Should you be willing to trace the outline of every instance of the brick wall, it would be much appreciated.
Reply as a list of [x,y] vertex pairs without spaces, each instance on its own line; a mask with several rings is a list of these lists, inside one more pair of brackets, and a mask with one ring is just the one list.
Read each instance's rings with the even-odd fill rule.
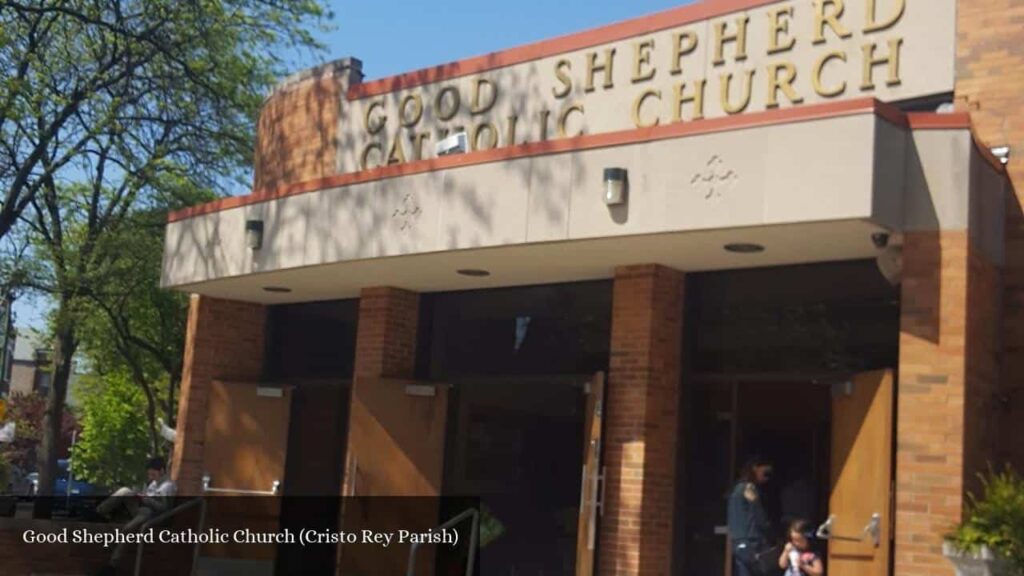
[[616,271],[614,285],[610,369],[608,382],[605,431],[606,501],[600,528],[598,572],[603,576],[648,575],[665,576],[671,569],[674,520],[679,386],[681,374],[681,350],[684,276],[680,272],[653,265],[623,267]]
[[969,244],[967,231],[908,233],[904,247],[905,266],[902,293],[899,382],[897,404],[896,523],[895,573],[899,575],[952,575],[953,569],[940,552],[943,538],[961,519],[966,491],[976,486],[975,477],[997,455],[993,448],[998,431],[991,416],[994,391],[998,385],[998,346],[999,276],[997,268]]
[[326,64],[305,72],[301,76],[286,80],[269,96],[261,111],[257,127],[257,139],[255,149],[255,190],[265,190],[336,174],[338,165],[340,107],[348,87],[361,79],[361,65],[358,60],[346,59]]
[[1000,455],[1024,471],[1024,443],[1013,440],[1024,434],[1024,307],[1024,216],[1021,208],[1024,195],[1024,75],[1019,71],[1024,70],[1024,3],[1019,0],[959,0],[956,99],[959,108],[970,111],[977,134],[988,146],[1010,145],[1013,151],[1008,169],[1016,193],[1010,195],[1006,230],[1007,240],[1006,266],[1003,274],[1002,355],[1000,386],[1004,404],[992,416],[997,416],[1000,428]]
[[193,295],[190,303],[177,423],[178,435],[172,460],[172,476],[178,484],[179,494],[191,495],[200,494],[209,388],[212,380],[255,380],[262,376],[265,336],[266,309],[261,305]]

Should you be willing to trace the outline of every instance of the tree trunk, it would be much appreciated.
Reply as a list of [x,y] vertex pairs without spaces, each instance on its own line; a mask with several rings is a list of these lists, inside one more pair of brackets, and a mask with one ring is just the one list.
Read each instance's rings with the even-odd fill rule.
[[133,378],[137,386],[141,388],[145,394],[147,405],[146,409],[149,432],[151,444],[151,456],[155,457],[162,456],[160,437],[157,428],[157,403],[154,392],[140,369],[132,362]]
[[61,496],[53,493],[56,480],[64,410],[68,384],[71,374],[73,357],[77,346],[74,323],[66,319],[66,301],[62,301],[60,305],[63,310],[58,310],[58,317],[63,320],[59,322],[54,347],[53,376],[47,398],[47,402],[41,434],[41,443],[38,456],[39,472],[38,492],[43,498],[36,498],[33,510],[33,518],[51,518],[54,497]]

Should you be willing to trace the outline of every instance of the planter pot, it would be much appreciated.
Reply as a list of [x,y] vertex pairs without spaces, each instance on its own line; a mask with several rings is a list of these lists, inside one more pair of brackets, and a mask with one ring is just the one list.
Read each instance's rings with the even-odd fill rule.
[[957,549],[955,545],[948,541],[943,544],[943,552],[945,556],[955,566],[957,576],[1019,576],[1009,562],[992,552],[988,547],[984,546],[976,552],[964,552]]

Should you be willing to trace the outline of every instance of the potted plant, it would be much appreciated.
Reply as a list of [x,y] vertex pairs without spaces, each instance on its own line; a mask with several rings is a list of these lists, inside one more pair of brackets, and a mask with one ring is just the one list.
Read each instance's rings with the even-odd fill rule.
[[964,521],[948,536],[944,545],[944,554],[956,567],[958,576],[1024,576],[1024,480],[1008,467],[1001,473],[990,472],[982,477],[984,488],[983,498],[978,499],[973,494],[969,495],[969,503]]

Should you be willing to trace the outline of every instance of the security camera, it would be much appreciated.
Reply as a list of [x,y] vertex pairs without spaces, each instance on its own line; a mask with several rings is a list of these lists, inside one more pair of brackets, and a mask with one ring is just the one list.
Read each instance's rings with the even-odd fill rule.
[[442,140],[436,144],[435,151],[437,156],[443,156],[461,153],[465,153],[468,149],[468,140],[466,132],[459,132]]
[[879,271],[888,282],[894,286],[898,286],[902,281],[904,261],[903,260],[902,246],[890,246],[883,251],[876,259],[876,263]]
[[889,233],[874,233],[871,237],[872,241],[876,248],[881,249],[885,249],[889,245],[890,237]]

